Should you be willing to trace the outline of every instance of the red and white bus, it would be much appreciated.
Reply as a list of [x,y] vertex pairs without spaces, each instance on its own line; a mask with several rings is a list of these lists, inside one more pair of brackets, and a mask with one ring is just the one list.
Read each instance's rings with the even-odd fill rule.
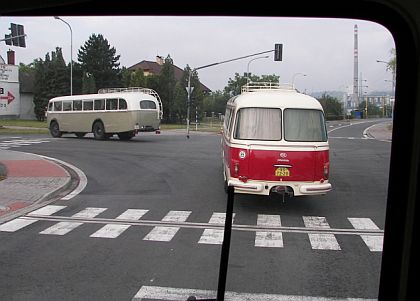
[[297,92],[292,86],[269,83],[250,83],[242,88],[242,93],[230,99],[227,104],[222,137],[222,152],[224,171],[225,186],[234,186],[237,193],[268,195],[272,192],[293,196],[325,194],[332,189],[329,179],[329,146],[324,114],[321,104],[315,98]]

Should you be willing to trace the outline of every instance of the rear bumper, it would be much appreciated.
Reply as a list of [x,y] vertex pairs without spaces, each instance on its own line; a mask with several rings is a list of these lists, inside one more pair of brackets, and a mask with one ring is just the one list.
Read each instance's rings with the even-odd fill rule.
[[290,187],[293,191],[294,196],[311,195],[320,195],[325,194],[332,190],[332,185],[327,182],[322,183],[318,182],[289,182],[255,181],[250,180],[245,183],[235,178],[230,178],[228,182],[229,186],[235,187],[235,193],[251,194],[264,195],[269,195],[272,188],[277,186],[281,186]]

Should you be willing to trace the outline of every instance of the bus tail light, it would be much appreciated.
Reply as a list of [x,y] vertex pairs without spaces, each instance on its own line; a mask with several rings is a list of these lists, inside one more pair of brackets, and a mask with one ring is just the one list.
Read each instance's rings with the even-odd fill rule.
[[239,174],[239,162],[236,162],[234,165],[234,171],[236,178]]
[[324,179],[328,180],[329,176],[329,162],[325,162],[327,163],[324,163],[323,172]]

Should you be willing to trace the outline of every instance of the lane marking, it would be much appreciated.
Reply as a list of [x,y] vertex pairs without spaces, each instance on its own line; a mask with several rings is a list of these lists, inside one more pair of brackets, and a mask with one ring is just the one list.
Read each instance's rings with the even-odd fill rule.
[[[207,299],[216,298],[217,292],[210,290],[188,289],[153,286],[142,286],[131,301],[140,301],[143,299],[164,300],[185,301],[190,296],[194,296],[198,299]],[[225,294],[225,300],[230,301],[300,301],[304,300],[311,301],[374,301],[378,299],[351,298],[323,297],[292,295],[273,294],[255,293],[240,293],[227,291]]]
[[[0,226],[0,231],[9,232],[14,232],[32,224],[38,220],[34,219],[36,220],[30,220],[22,218],[17,218],[1,225]],[[65,208],[66,206],[49,205],[31,212],[27,215],[36,215],[41,214],[45,216],[48,216],[53,214]]]
[[21,218],[17,218],[17,219],[12,220],[1,225],[0,226],[0,232],[14,232],[19,230],[37,221],[36,219],[34,220],[30,220]]
[[[167,242],[171,241],[180,228],[181,227],[165,227],[159,226],[152,229],[142,240]],[[185,222],[191,213],[191,211],[170,211],[161,221],[168,222]]]
[[[91,237],[102,238],[115,238],[119,236],[130,227],[132,226],[130,225],[112,224],[108,224],[103,227],[91,235],[89,236]],[[134,209],[128,209],[123,213],[116,218],[118,221],[118,219],[127,220],[139,220],[142,216],[148,212],[148,210]]]
[[38,215],[42,215],[49,216],[53,214],[58,212],[67,207],[68,206],[52,205],[48,205],[33,211],[27,214],[29,216]]
[[[275,247],[280,248],[284,246],[283,241],[282,232],[257,231],[255,239],[255,247]],[[257,221],[257,226],[281,226],[281,222],[280,215],[268,215],[258,214]]]
[[[308,234],[312,249],[319,250],[341,250],[341,249],[334,235],[335,234],[328,234],[322,233],[324,234]],[[303,216],[303,219],[305,226],[310,228],[331,229],[325,217],[307,216]]]
[[[198,242],[200,244],[207,244],[218,245],[222,244],[224,235],[224,229],[208,229],[208,228],[203,231],[203,233]],[[224,228],[224,226],[226,218],[226,213],[220,213],[216,212],[214,213],[213,213],[209,221],[210,226],[211,225],[218,225]],[[235,217],[235,213],[233,213],[232,220],[232,224],[233,222]]]
[[[82,222],[60,222],[40,232],[40,234],[53,235],[64,235],[75,229],[83,224]],[[108,209],[106,208],[101,208],[89,207],[73,215],[73,217],[86,219],[87,218],[92,218],[98,215],[104,211]]]
[[[370,251],[375,252],[382,252],[383,248],[383,236],[361,235],[360,236],[365,243],[368,247]],[[355,229],[365,230],[368,229],[372,230],[373,229],[379,229],[375,223],[369,218],[348,218],[349,221]]]

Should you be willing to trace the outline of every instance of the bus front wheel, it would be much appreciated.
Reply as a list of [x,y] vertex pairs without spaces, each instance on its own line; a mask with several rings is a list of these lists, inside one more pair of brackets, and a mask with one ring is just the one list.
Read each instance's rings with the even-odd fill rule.
[[103,140],[107,137],[105,131],[103,123],[99,121],[98,121],[93,124],[93,130],[94,138],[99,140]]
[[62,133],[59,128],[59,124],[55,121],[53,121],[52,123],[51,121],[50,128],[50,132],[52,136],[52,137],[57,138],[61,137],[62,135]]

